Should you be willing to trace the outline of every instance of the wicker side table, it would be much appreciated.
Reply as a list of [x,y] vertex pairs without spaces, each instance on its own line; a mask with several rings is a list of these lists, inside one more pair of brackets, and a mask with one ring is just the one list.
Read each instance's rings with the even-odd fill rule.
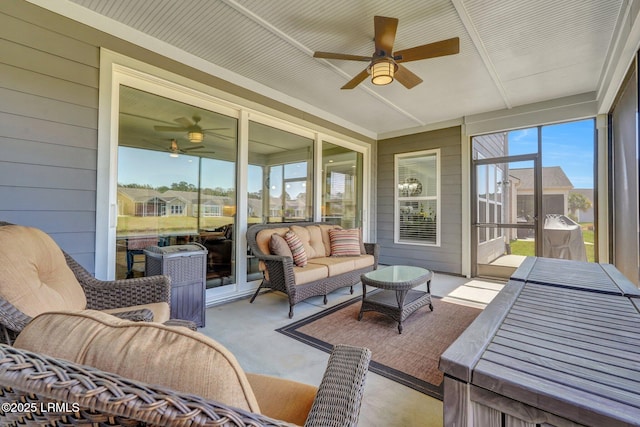
[[[361,279],[363,287],[362,305],[358,316],[358,320],[362,319],[364,311],[375,311],[386,315],[398,322],[398,330],[401,335],[403,328],[402,323],[407,317],[420,308],[427,304],[432,312],[434,307],[431,302],[430,283],[433,273],[426,269],[410,266],[390,266],[361,275]],[[427,291],[416,290],[412,288],[425,283],[427,284]],[[379,289],[367,294],[366,289],[367,285]]]

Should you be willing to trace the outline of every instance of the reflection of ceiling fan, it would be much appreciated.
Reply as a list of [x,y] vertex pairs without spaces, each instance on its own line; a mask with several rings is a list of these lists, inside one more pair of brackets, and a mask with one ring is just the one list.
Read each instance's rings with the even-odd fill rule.
[[[200,143],[203,141],[205,132],[210,131],[229,129],[227,128],[220,128],[204,129],[198,124],[201,119],[199,115],[194,115],[192,120],[186,117],[182,117],[174,119],[175,122],[181,125],[180,127],[170,126],[154,126],[154,130],[162,132],[187,132],[188,139],[193,143]],[[225,137],[223,134],[218,136]]]
[[385,85],[390,83],[395,79],[408,89],[412,88],[421,83],[422,79],[404,67],[400,63],[455,54],[459,53],[459,38],[457,37],[407,49],[393,52],[393,46],[399,19],[379,16],[374,16],[375,39],[375,51],[371,57],[346,54],[323,52],[315,52],[314,57],[318,58],[363,61],[369,62],[369,66],[344,85],[341,89],[353,89],[370,75],[372,83],[378,85]]
[[178,154],[187,154],[188,151],[205,148],[203,147],[205,146],[201,145],[184,148],[180,148],[178,144],[176,139],[172,139],[171,142],[170,146],[165,149],[171,153],[170,156],[173,157],[178,157]]

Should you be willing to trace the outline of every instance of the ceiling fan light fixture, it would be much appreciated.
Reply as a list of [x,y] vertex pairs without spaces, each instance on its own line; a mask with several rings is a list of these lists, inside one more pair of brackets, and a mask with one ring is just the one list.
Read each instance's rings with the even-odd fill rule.
[[176,158],[180,157],[179,156],[178,154],[179,153],[173,152],[169,154],[169,157]]
[[394,74],[398,66],[389,58],[384,58],[373,63],[371,67],[371,82],[376,85],[386,85],[391,83],[394,79]]
[[204,134],[200,131],[192,131],[188,132],[188,138],[190,142],[195,143],[200,143],[202,142],[204,138]]

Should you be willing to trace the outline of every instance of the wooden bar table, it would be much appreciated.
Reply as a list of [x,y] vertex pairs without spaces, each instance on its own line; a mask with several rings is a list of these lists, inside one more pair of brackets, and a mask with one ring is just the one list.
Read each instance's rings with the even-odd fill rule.
[[[606,266],[591,264],[591,280],[579,281],[575,261],[561,261],[553,267],[557,270],[549,276],[554,283],[535,283],[527,280],[536,269],[551,268],[548,262],[534,259],[525,268],[534,267],[527,272],[517,271],[524,280],[511,280],[473,323],[441,356],[440,369],[445,372],[444,395],[444,427],[543,426],[640,426],[640,303],[634,284],[623,282],[622,275]],[[594,271],[604,271],[611,280],[595,280]],[[619,288],[619,292],[610,287],[611,283]]]

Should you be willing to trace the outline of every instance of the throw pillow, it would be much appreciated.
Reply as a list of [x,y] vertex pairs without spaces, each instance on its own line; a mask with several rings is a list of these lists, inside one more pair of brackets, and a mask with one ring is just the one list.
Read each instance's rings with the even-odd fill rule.
[[331,256],[358,256],[361,254],[360,241],[360,233],[359,229],[336,229],[332,230],[329,230],[329,234],[331,247]]
[[307,265],[307,255],[305,251],[304,247],[301,241],[295,233],[291,231],[285,233],[284,238],[288,245],[291,251],[294,263],[296,266],[303,267]]
[[271,254],[281,256],[287,256],[293,258],[292,252],[288,244],[283,237],[279,235],[274,233],[270,238],[269,247]]

